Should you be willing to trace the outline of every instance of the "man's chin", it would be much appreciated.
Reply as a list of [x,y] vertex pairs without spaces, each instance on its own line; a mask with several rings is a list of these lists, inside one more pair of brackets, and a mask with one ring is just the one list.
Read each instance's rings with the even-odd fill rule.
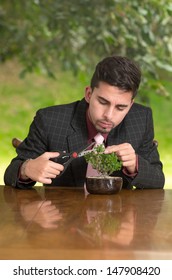
[[97,130],[99,132],[105,134],[109,133],[112,129],[113,128],[102,128],[98,127]]

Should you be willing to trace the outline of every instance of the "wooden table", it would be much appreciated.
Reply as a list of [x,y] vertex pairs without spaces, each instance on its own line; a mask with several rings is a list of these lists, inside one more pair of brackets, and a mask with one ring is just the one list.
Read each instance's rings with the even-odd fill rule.
[[31,260],[36,259],[43,260],[47,259],[58,260],[78,260],[93,259],[97,260],[128,259],[172,259],[172,190],[122,190],[119,194],[113,195],[85,195],[84,190],[80,188],[42,187],[36,187],[30,190],[20,190],[5,186],[0,186],[0,259],[6,260],[11,259],[15,260],[20,259]]

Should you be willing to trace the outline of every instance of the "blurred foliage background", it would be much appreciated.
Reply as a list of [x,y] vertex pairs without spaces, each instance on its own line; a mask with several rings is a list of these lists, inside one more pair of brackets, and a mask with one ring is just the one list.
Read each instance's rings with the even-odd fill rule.
[[[155,137],[159,142],[159,148],[166,175],[166,187],[170,187],[172,177],[171,173],[172,163],[171,156],[172,124],[171,111],[172,107],[171,96],[172,84],[171,80],[172,66],[172,4],[171,0],[153,0],[149,1],[129,0],[109,0],[105,1],[87,0],[26,0],[1,0],[0,7],[0,92],[1,101],[0,108],[2,114],[0,135],[1,143],[1,159],[0,166],[2,175],[6,166],[15,153],[11,145],[11,138],[15,136],[23,139],[27,134],[30,123],[37,109],[51,105],[70,102],[83,97],[85,87],[88,83],[97,62],[104,57],[113,54],[127,56],[137,61],[142,70],[143,76],[139,94],[136,101],[149,105],[153,110],[155,125]],[[0,183],[3,183],[1,174]]]

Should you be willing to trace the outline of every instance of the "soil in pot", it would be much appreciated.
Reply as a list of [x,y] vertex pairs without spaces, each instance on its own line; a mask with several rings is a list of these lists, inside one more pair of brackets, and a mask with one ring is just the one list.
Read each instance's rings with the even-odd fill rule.
[[108,176],[106,177],[101,176],[97,177],[87,177],[86,180],[86,188],[89,194],[115,194],[119,192],[122,188],[123,180],[121,177],[116,177]]

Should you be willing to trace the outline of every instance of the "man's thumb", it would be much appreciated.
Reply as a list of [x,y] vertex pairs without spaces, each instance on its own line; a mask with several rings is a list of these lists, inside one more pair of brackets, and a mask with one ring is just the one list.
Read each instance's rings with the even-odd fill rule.
[[57,157],[61,154],[58,152],[45,152],[43,156],[44,156],[44,158],[48,159]]

